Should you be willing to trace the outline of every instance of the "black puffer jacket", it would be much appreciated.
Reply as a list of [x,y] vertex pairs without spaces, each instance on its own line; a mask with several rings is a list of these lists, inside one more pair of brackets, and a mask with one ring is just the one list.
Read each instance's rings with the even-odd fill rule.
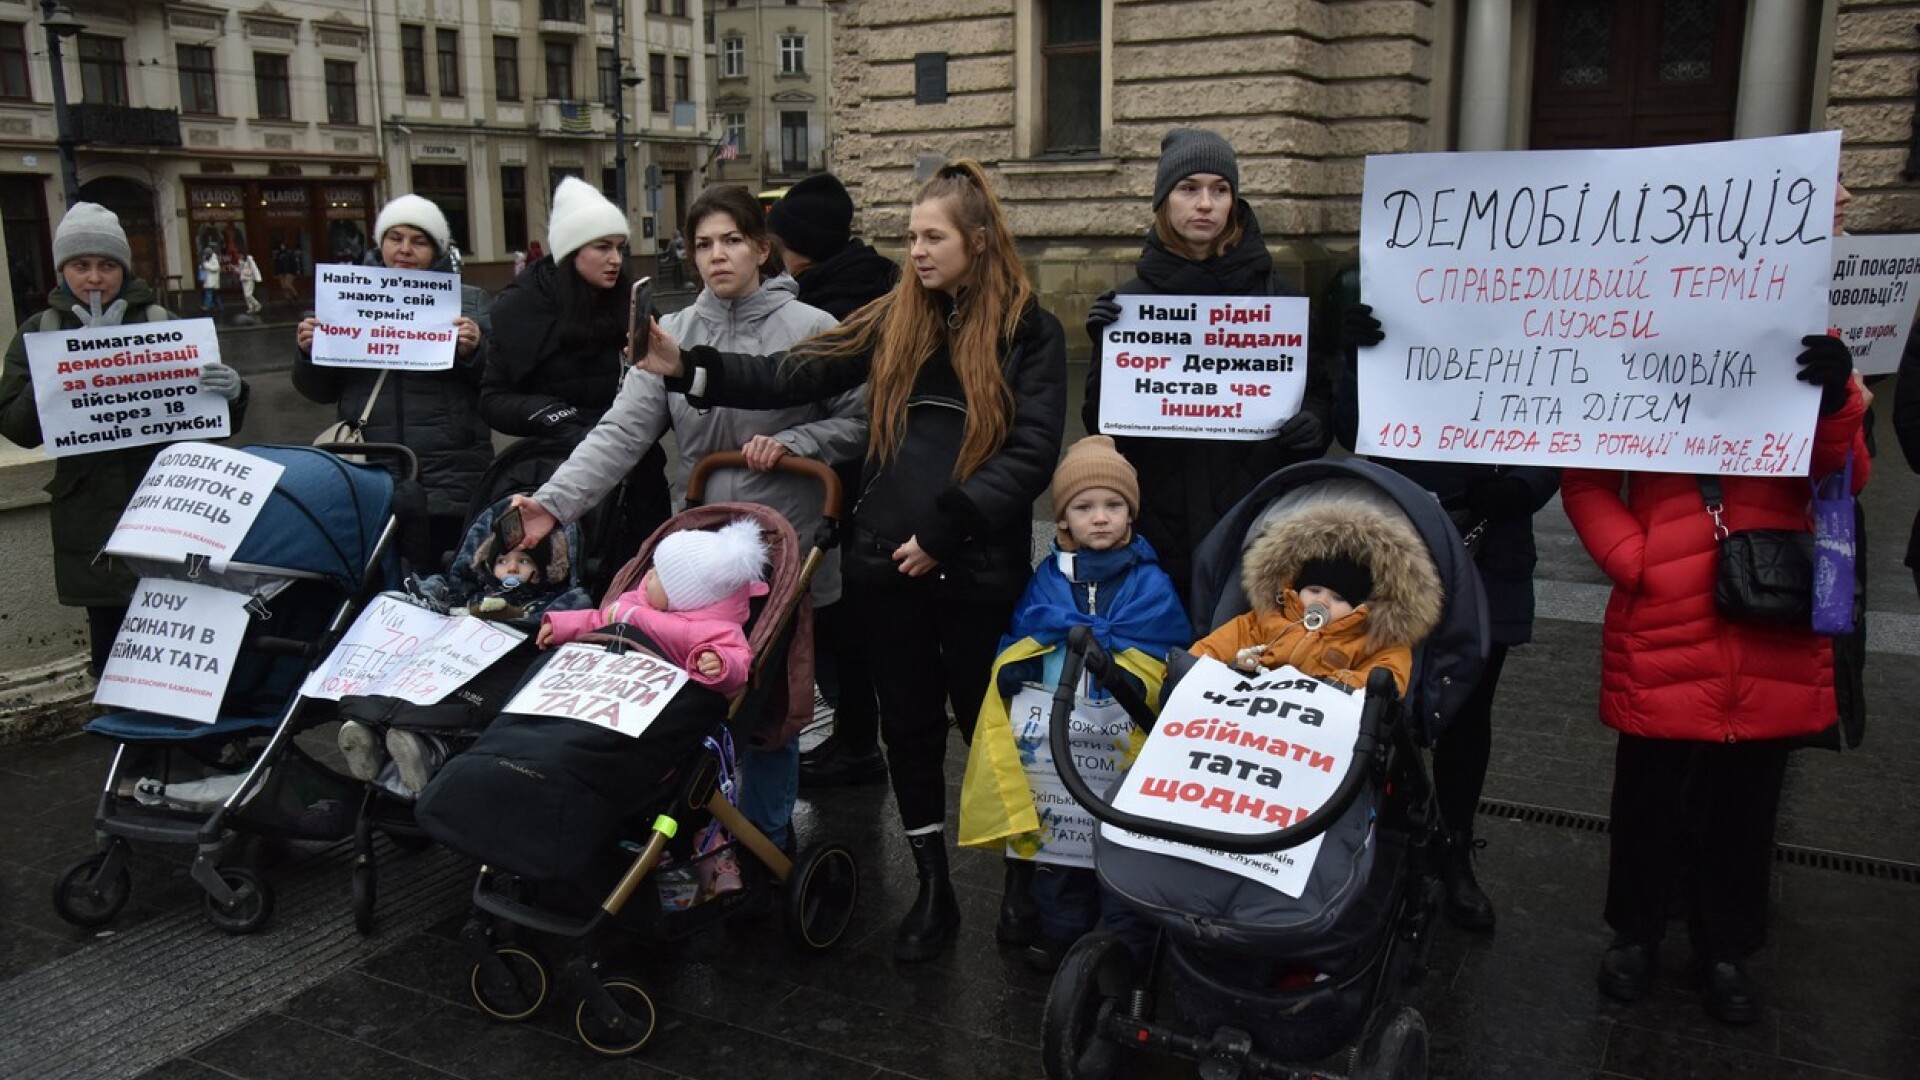
[[837,320],[844,321],[854,311],[891,290],[899,277],[899,267],[862,241],[850,240],[846,247],[809,267],[797,278],[800,301],[828,312]]
[[[362,433],[367,441],[406,444],[417,456],[429,515],[464,518],[476,488],[493,459],[491,434],[479,411],[479,383],[486,364],[492,330],[488,299],[484,289],[461,285],[461,314],[479,324],[481,342],[470,356],[455,355],[454,366],[443,371],[388,372]],[[298,351],[292,374],[293,385],[306,399],[319,403],[336,403],[340,421],[357,421],[380,377],[378,370],[313,365],[310,352]],[[443,254],[430,269],[451,273],[451,262]],[[380,265],[377,249],[369,252],[369,264]]]
[[[1064,430],[1066,362],[1063,332],[1056,318],[1032,304],[1003,352],[1002,367],[1015,405],[1005,443],[978,469],[958,483],[952,479],[969,406],[944,347],[923,362],[908,404],[906,426],[899,452],[886,462],[869,457],[852,511],[850,535],[843,550],[843,573],[851,580],[925,588],[950,599],[1016,599],[1030,575],[1032,504],[1050,485]],[[697,367],[708,373],[704,396],[689,399],[697,406],[774,407],[831,397],[866,382],[871,356],[793,364],[696,347],[682,352],[688,375],[669,382],[669,389],[685,392]],[[899,574],[891,552],[910,537],[941,564],[939,572],[915,579]]]
[[[1283,466],[1321,456],[1330,433],[1331,375],[1334,364],[1324,343],[1315,338],[1310,351],[1303,411],[1315,414],[1325,435],[1315,448],[1284,450],[1276,440],[1249,441],[1115,437],[1116,446],[1139,473],[1141,505],[1137,527],[1158,553],[1184,604],[1192,587],[1192,553],[1215,525],[1255,484]],[[1167,250],[1150,231],[1136,270],[1139,276],[1114,290],[1125,295],[1298,296],[1298,292],[1275,278],[1271,258],[1251,206],[1240,200],[1235,209],[1244,227],[1243,241],[1218,257],[1200,264]],[[1101,369],[1100,342],[1095,340],[1096,355],[1088,373],[1083,416],[1088,432],[1098,432]]]

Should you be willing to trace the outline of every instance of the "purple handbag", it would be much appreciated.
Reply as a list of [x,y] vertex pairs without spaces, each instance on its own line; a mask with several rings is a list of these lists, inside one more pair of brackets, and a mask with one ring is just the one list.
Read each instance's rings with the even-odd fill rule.
[[1853,456],[1849,450],[1843,469],[1813,481],[1813,510],[1815,547],[1812,627],[1815,633],[1828,636],[1849,635],[1855,627],[1856,565],[1857,556],[1855,502],[1851,487]]

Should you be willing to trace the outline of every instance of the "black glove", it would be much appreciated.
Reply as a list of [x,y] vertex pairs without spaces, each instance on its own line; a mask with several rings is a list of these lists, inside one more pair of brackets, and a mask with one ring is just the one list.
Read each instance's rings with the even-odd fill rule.
[[1797,377],[1801,380],[1821,387],[1823,391],[1819,414],[1825,416],[1837,411],[1847,399],[1847,384],[1853,370],[1853,359],[1849,348],[1840,340],[1824,333],[1803,337],[1805,349],[1796,360],[1803,367]]
[[572,427],[580,426],[581,420],[578,408],[564,402],[555,402],[542,408],[532,416],[531,420],[545,430],[550,431]]
[[1043,672],[1043,665],[1040,658],[1036,657],[1025,660],[1013,662],[1003,665],[997,675],[997,688],[1001,697],[1009,700],[1021,690],[1026,682],[1039,680]]
[[1097,343],[1101,340],[1103,328],[1119,318],[1121,311],[1113,290],[1108,290],[1095,299],[1089,309],[1085,324],[1086,330],[1090,339]]
[[1474,512],[1488,518],[1519,517],[1531,516],[1533,509],[1533,495],[1531,487],[1522,478],[1511,475],[1492,474],[1474,483],[1467,491],[1467,502]]
[[1273,438],[1282,449],[1323,451],[1327,443],[1324,426],[1318,416],[1311,411],[1303,410],[1284,422]]
[[1343,351],[1357,347],[1377,345],[1385,339],[1381,324],[1373,315],[1371,306],[1361,303],[1357,303],[1347,307],[1344,311],[1340,328],[1340,345]]

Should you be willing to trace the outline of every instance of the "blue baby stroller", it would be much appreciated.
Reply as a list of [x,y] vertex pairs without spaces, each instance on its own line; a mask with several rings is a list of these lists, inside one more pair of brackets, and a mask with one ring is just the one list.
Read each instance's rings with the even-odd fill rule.
[[[249,625],[216,721],[210,725],[142,711],[111,712],[88,723],[85,729],[117,743],[94,819],[102,850],[71,865],[54,886],[53,907],[64,920],[84,928],[105,925],[116,917],[131,896],[131,841],[194,845],[191,879],[204,891],[205,914],[214,925],[235,935],[257,931],[273,914],[273,893],[258,869],[221,862],[240,833],[279,839],[339,840],[351,832],[354,786],[301,750],[293,736],[333,718],[331,703],[309,701],[299,691],[307,673],[377,590],[399,584],[398,559],[392,555],[398,524],[390,512],[395,482],[386,467],[353,465],[317,447],[263,446],[245,450],[285,469],[224,573],[195,561],[185,565],[129,560],[143,576],[184,578],[248,595]],[[406,447],[356,443],[353,451],[390,461],[411,477],[414,457]]]
[[[1448,516],[1432,496],[1402,475],[1359,459],[1309,461],[1282,470],[1261,483],[1220,523],[1196,553],[1195,624],[1211,629],[1248,610],[1239,572],[1242,555],[1267,519],[1331,490],[1403,514],[1433,559],[1446,598],[1438,625],[1418,649],[1404,700],[1390,672],[1375,668],[1367,684],[1357,743],[1335,791],[1318,809],[1274,831],[1252,834],[1203,829],[1118,810],[1112,801],[1121,784],[1096,792],[1083,778],[1068,745],[1067,722],[1082,666],[1112,691],[1138,726],[1151,731],[1156,717],[1126,686],[1108,683],[1109,661],[1090,635],[1076,630],[1054,705],[1053,755],[1068,792],[1103,824],[1094,841],[1100,886],[1157,931],[1145,972],[1122,937],[1102,932],[1085,937],[1067,954],[1050,989],[1042,1020],[1043,1065],[1052,1080],[1097,1080],[1117,1074],[1129,1052],[1159,1052],[1195,1062],[1208,1080],[1261,1077],[1291,1080],[1422,1080],[1426,1075],[1426,1028],[1418,1012],[1402,1004],[1403,992],[1420,974],[1440,896],[1436,869],[1445,838],[1419,749],[1436,737],[1473,687],[1485,654],[1487,632],[1478,577]],[[1110,828],[1211,851],[1252,855],[1284,851],[1323,838],[1309,878],[1298,899],[1221,868],[1111,839]],[[1193,658],[1181,652],[1170,661],[1169,684],[1192,666]],[[1348,1047],[1344,1072],[1313,1066]],[[1161,1000],[1171,1003],[1169,1020],[1154,1015]]]

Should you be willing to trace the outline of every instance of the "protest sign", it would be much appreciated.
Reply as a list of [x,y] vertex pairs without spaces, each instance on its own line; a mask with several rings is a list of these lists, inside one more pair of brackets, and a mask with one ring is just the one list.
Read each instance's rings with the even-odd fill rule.
[[316,324],[311,347],[312,362],[319,366],[421,370],[446,370],[454,365],[457,332],[453,322],[461,313],[460,278],[452,273],[323,264],[315,268]]
[[[1270,833],[1298,822],[1327,802],[1351,766],[1365,696],[1283,667],[1250,678],[1211,658],[1202,658],[1178,684],[1112,802],[1116,810],[1186,826],[1239,834]],[[1102,836],[1121,845],[1161,852],[1226,870],[1297,898],[1303,893],[1323,838],[1266,855],[1229,854],[1166,841],[1103,825]]]
[[[1009,702],[1009,716],[1040,824],[1039,833],[1017,838],[1007,844],[1007,856],[1045,863],[1077,867],[1093,867],[1092,841],[1095,819],[1071,797],[1057,771],[1050,741],[1053,689],[1036,684],[1026,684]],[[1095,700],[1079,697],[1070,716],[1069,746],[1084,779],[1102,793],[1132,760],[1134,722],[1111,697]]]
[[92,698],[96,704],[135,709],[205,723],[215,722],[248,621],[248,595],[199,584],[165,579],[142,579],[133,595]]
[[594,644],[574,643],[562,646],[542,669],[507,703],[502,712],[579,720],[635,738],[642,734],[689,679],[686,671],[638,649],[618,655]]
[[1827,329],[1832,208],[1837,184],[1839,132],[1727,142],[1622,150],[1390,155],[1367,158],[1361,221],[1361,291],[1383,324],[1385,343],[1359,351],[1357,453],[1399,458],[1749,475],[1805,475],[1820,393],[1797,378],[1802,336]]
[[231,433],[228,403],[221,395],[202,391],[199,380],[204,365],[219,361],[219,344],[212,320],[203,318],[25,334],[25,341],[45,454],[58,457],[188,439],[221,438]]
[[482,672],[527,638],[519,629],[465,615],[444,615],[391,594],[381,594],[372,600],[325,659],[309,675],[302,690],[304,696],[334,700],[351,695],[387,695],[421,705],[432,705]]
[[205,556],[216,573],[225,570],[284,470],[284,466],[238,450],[202,442],[168,447],[157,455],[104,547],[109,555],[184,563],[191,556]]
[[1897,371],[1920,297],[1920,237],[1909,235],[1834,236],[1829,325],[1839,333],[1852,352],[1856,369],[1865,374],[1885,374]]
[[1269,438],[1300,409],[1305,389],[1309,302],[1303,297],[1118,295],[1121,316],[1105,328],[1101,353],[1100,432],[1106,434],[1195,439],[1252,440]]

